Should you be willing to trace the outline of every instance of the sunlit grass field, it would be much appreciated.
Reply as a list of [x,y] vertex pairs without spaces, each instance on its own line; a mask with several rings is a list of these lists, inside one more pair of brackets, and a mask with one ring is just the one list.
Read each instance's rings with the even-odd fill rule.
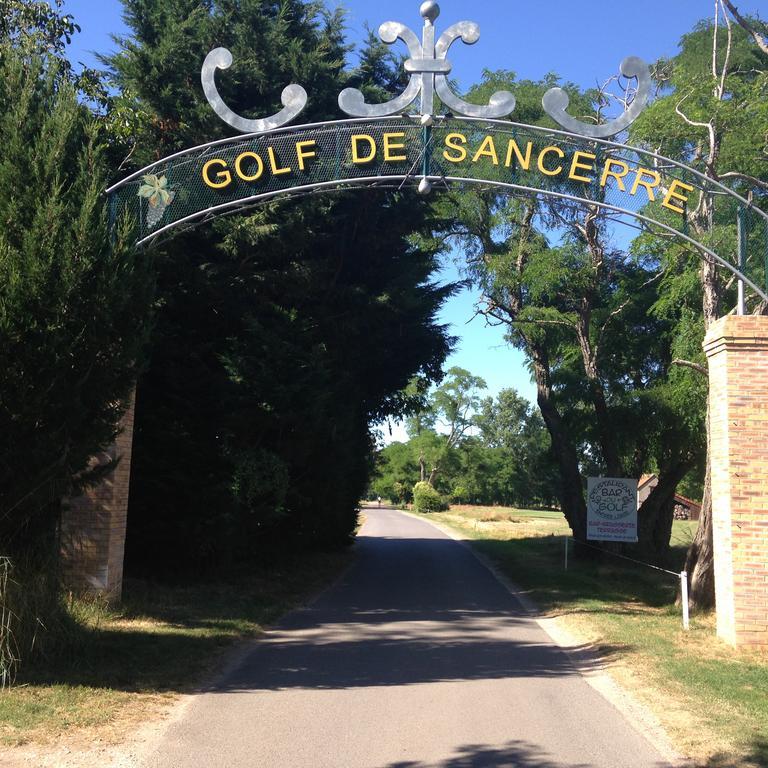
[[[539,606],[545,615],[552,617],[584,642],[593,644],[611,664],[615,675],[658,715],[678,748],[709,768],[743,768],[768,765],[768,654],[733,649],[716,639],[714,614],[692,615],[690,632],[683,632],[680,608],[675,606],[677,582],[674,576],[606,556],[599,560],[570,558],[567,572],[564,568],[564,541],[570,530],[560,512],[455,506],[450,511],[423,516],[457,531],[493,562]],[[686,521],[674,521],[668,568],[679,571],[698,524]]]

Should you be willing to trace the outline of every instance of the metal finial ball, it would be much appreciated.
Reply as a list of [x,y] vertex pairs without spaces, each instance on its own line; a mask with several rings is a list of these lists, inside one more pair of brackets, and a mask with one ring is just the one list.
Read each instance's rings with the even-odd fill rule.
[[433,0],[428,0],[423,2],[420,8],[420,12],[421,16],[433,23],[437,19],[440,14],[440,8],[437,2]]

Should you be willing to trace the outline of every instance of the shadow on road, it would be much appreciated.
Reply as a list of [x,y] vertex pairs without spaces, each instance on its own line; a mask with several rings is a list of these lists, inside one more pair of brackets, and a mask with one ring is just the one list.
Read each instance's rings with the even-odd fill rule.
[[[358,561],[342,582],[312,606],[291,615],[259,642],[257,649],[212,690],[223,692],[293,689],[339,689],[382,686],[401,686],[433,682],[531,677],[563,677],[579,674],[570,658],[556,647],[507,591],[475,558],[467,548],[447,538],[404,539],[362,536]],[[600,648],[602,661],[591,660],[587,647],[576,648],[580,666],[600,667],[621,648]]]
[[[411,761],[401,761],[390,764],[385,768],[593,768],[589,763],[564,763],[545,752],[538,746],[524,741],[514,740],[502,747],[475,745],[467,745],[459,748],[453,757],[438,763],[427,763]],[[667,768],[668,763],[659,763],[659,768]]]

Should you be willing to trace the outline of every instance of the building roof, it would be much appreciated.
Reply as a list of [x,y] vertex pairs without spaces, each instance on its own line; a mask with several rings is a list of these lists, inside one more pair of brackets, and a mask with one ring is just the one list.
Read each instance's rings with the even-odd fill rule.
[[701,504],[679,494],[675,494],[675,501],[680,504],[696,510],[700,511],[702,506]]
[[649,483],[655,480],[659,480],[655,474],[645,474],[641,476],[638,482],[638,489],[642,488]]

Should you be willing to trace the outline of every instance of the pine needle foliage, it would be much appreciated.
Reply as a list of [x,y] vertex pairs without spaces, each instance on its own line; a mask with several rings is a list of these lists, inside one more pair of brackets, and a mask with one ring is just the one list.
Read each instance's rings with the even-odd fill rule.
[[49,541],[55,531],[57,497],[93,453],[113,439],[123,401],[131,388],[141,356],[153,283],[147,256],[131,249],[127,222],[116,222],[116,236],[110,240],[108,210],[102,193],[107,175],[98,123],[78,98],[76,88],[56,56],[23,52],[6,42],[0,45],[0,266],[0,554],[26,551],[41,538]]
[[[435,285],[430,278],[438,264],[430,207],[409,193],[389,194],[363,191],[274,204],[180,235],[166,245],[158,274],[159,308],[147,372],[139,381],[127,547],[127,568],[155,575],[162,566],[174,574],[218,571],[234,560],[274,557],[305,547],[336,546],[349,542],[356,526],[357,504],[369,480],[374,442],[368,425],[401,408],[400,391],[416,372],[436,380],[451,343],[435,314],[453,288]],[[344,14],[304,0],[214,1],[204,4],[187,0],[123,0],[130,34],[119,40],[119,52],[106,59],[116,81],[147,117],[137,135],[133,161],[139,166],[179,149],[233,134],[215,114],[200,90],[198,72],[209,50],[222,45],[233,53],[233,66],[217,81],[223,98],[234,111],[252,118],[278,111],[283,87],[300,82],[312,96],[301,121],[311,122],[338,118],[338,93],[351,83],[385,93],[396,75],[386,61],[353,74],[345,68]]]

